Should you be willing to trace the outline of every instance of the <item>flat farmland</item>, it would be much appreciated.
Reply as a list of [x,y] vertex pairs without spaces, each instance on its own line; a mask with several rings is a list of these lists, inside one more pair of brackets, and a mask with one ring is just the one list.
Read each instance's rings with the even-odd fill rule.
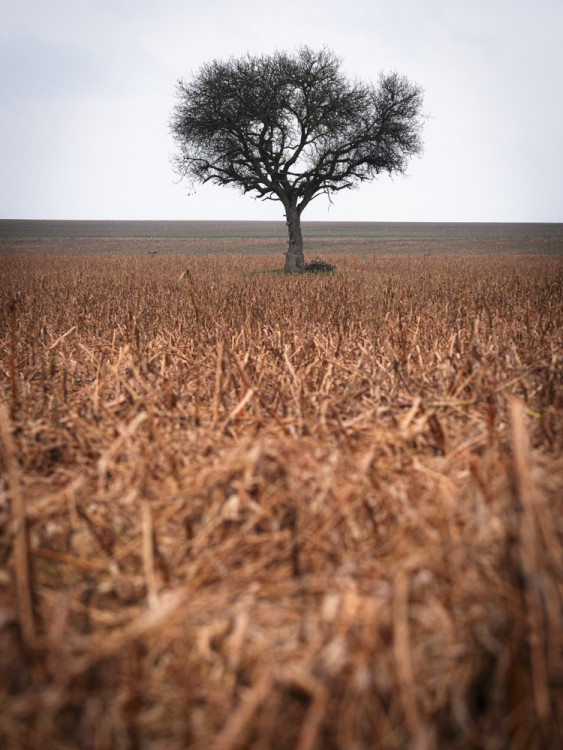
[[[221,237],[240,238],[285,237],[286,227],[284,221],[206,221],[202,220],[180,221],[78,221],[0,220],[0,238],[62,237],[165,238],[212,238]],[[478,237],[487,238],[500,237],[509,238],[554,237],[563,239],[563,223],[507,223],[363,222],[302,221],[303,231],[305,237],[327,237],[352,238],[356,237],[465,238]]]
[[[0,220],[0,256],[19,254],[121,254],[125,255],[155,253],[190,255],[227,254],[282,254],[287,246],[287,231],[284,222],[204,221],[14,221]],[[367,222],[304,222],[303,228],[307,254],[314,255],[326,253],[396,254],[471,253],[492,254],[501,252],[535,254],[563,254],[563,224],[399,223]]]
[[563,719],[563,260],[560,237],[545,231],[534,236],[308,237],[305,251],[336,264],[336,274],[279,275],[284,237],[1,237],[0,312],[0,745],[4,748],[284,748],[561,748]]

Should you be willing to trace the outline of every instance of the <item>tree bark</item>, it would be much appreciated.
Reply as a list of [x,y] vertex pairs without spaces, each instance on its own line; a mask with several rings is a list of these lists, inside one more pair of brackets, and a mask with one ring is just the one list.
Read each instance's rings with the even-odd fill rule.
[[286,222],[288,229],[289,237],[289,241],[284,270],[287,273],[302,273],[305,267],[303,249],[303,241],[300,222],[300,213],[295,206],[286,207]]

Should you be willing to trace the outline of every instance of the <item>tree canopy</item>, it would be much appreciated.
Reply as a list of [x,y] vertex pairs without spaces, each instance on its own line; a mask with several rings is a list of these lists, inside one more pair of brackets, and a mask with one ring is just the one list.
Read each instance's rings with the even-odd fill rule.
[[302,211],[317,196],[355,187],[381,173],[404,173],[411,156],[421,153],[422,93],[420,87],[397,73],[381,74],[377,85],[351,80],[343,74],[339,58],[327,48],[316,52],[304,46],[294,55],[278,52],[270,56],[251,56],[207,63],[188,81],[178,81],[177,102],[171,121],[171,128],[178,150],[175,160],[176,171],[193,184],[209,182],[220,185],[234,185],[265,200],[280,200],[284,206],[289,232],[289,249],[286,255],[286,271],[302,271],[304,263],[300,219]]

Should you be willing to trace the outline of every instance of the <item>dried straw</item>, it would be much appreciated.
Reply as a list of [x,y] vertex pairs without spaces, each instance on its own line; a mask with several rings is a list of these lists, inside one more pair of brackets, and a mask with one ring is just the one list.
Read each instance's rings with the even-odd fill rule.
[[561,748],[563,709],[563,350],[563,262],[560,256],[358,256],[350,253],[329,257],[338,273],[297,278],[263,272],[278,263],[272,256],[190,257],[188,275],[184,257],[4,257],[0,291],[0,316],[12,322],[0,339],[0,746],[7,748],[117,748],[297,750],[391,748]]

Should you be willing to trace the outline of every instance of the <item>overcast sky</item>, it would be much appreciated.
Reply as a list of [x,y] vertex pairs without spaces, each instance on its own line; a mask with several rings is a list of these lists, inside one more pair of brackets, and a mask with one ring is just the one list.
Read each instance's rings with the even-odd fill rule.
[[422,157],[411,162],[407,178],[383,177],[356,190],[337,193],[332,208],[324,197],[313,202],[303,215],[304,220],[431,221],[563,221],[563,3],[559,0],[288,0],[279,3],[256,0],[0,0],[0,218],[73,219],[282,219],[282,204],[256,201],[233,188],[201,187],[193,197],[176,178],[169,161],[174,151],[168,125],[177,78],[188,78],[210,59],[294,49],[304,44],[314,48],[328,47],[342,58],[344,70],[354,77],[376,81],[380,71],[398,70],[425,89],[425,148]]

